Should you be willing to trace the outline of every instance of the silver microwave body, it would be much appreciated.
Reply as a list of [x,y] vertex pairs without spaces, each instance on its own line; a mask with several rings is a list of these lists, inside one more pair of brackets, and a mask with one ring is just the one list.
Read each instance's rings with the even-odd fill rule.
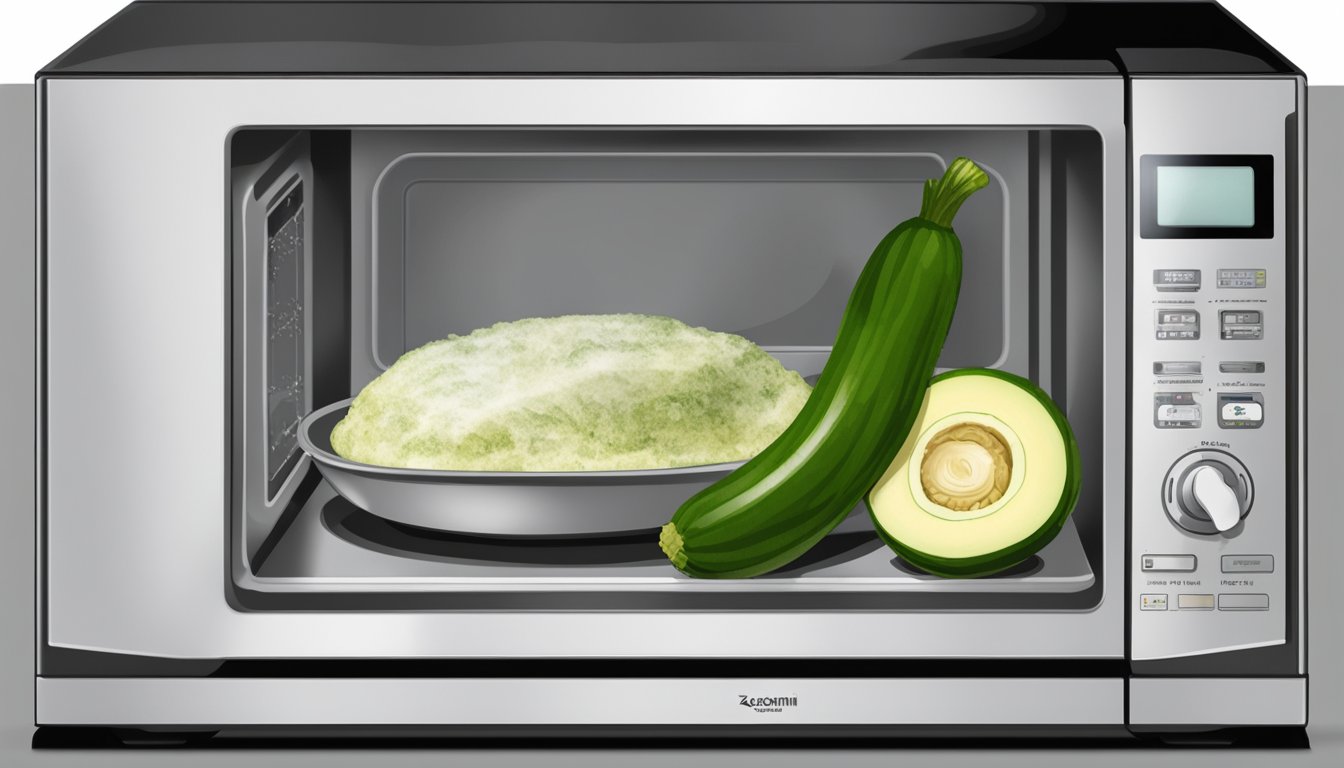
[[[1078,76],[919,77],[49,78],[39,83],[39,648],[36,719],[40,725],[526,725],[667,724],[1043,725],[1163,728],[1305,724],[1302,223],[1305,93],[1301,77]],[[1059,556],[995,585],[940,584],[825,566],[759,586],[678,582],[640,564],[566,578],[533,563],[480,567],[421,551],[411,558],[336,534],[331,491],[268,418],[322,406],[318,378],[357,390],[426,329],[455,323],[473,288],[452,282],[464,272],[506,280],[510,271],[465,263],[415,262],[459,300],[439,308],[404,277],[415,255],[408,228],[397,250],[379,239],[381,186],[395,183],[397,161],[426,163],[428,178],[501,185],[512,176],[564,181],[575,156],[590,173],[660,174],[655,157],[670,157],[708,177],[764,185],[796,178],[896,182],[950,160],[959,145],[983,151],[997,196],[967,236],[985,241],[991,311],[971,309],[967,336],[1000,333],[987,353],[964,346],[964,362],[1014,370],[1058,389],[1086,457],[1085,500]],[[1141,181],[1146,156],[1269,157],[1273,231],[1254,239],[1145,236]],[[210,676],[221,662],[465,662],[458,676]],[[326,260],[314,218],[322,205],[349,204],[343,336],[321,323]],[[624,665],[625,674],[471,675],[471,664],[497,662]],[[805,673],[807,663],[937,662],[923,675]],[[341,132],[348,179],[329,191],[317,148],[327,132]],[[801,368],[825,361],[826,341],[771,349]],[[1024,672],[941,676],[957,664],[1022,663]],[[282,305],[293,309],[291,334],[277,347],[264,319]],[[284,135],[271,150],[242,161],[239,143],[262,131]],[[688,665],[682,679],[647,678],[635,666]],[[734,660],[775,663],[770,675],[741,676]],[[464,200],[481,190],[444,187],[426,200]],[[1111,672],[1038,672],[1056,661]],[[385,197],[406,206],[415,173]],[[780,699],[759,711],[738,698]],[[346,362],[333,376],[322,348]]]

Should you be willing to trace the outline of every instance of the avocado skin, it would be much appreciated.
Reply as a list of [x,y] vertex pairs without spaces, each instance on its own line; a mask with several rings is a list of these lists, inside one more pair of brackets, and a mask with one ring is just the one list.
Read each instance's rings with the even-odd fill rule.
[[[1013,545],[980,556],[965,558],[944,558],[907,547],[886,532],[872,510],[871,489],[864,499],[879,537],[907,563],[934,575],[950,578],[974,578],[992,575],[1023,562],[1044,547],[1058,534],[1077,503],[1081,488],[1082,464],[1075,437],[1066,418],[1047,393],[1025,378],[999,370],[972,368],[942,373],[929,381],[930,386],[943,380],[968,375],[987,376],[1003,380],[1025,391],[1043,405],[1064,438],[1066,458],[1065,483],[1058,506],[1036,531]],[[912,434],[906,439],[917,439],[917,435]]]

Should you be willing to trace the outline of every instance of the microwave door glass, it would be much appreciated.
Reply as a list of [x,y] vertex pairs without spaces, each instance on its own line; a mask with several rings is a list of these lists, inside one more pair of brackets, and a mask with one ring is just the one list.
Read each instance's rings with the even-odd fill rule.
[[298,459],[297,428],[307,409],[305,364],[307,337],[305,330],[305,214],[302,184],[297,182],[279,200],[266,217],[267,236],[265,277],[266,385],[265,399],[266,439],[265,466],[269,497],[274,497]]

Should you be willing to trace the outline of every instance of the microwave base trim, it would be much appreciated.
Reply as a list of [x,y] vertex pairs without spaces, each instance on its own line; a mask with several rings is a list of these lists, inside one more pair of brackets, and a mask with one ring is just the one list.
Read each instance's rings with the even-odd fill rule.
[[465,678],[443,679],[391,678],[37,678],[37,725],[222,727],[258,725],[636,725],[843,725],[1123,725],[1125,695],[1123,678],[880,678],[876,679],[736,678]]
[[36,678],[37,722],[38,726],[217,728],[261,726],[337,726],[355,723],[372,727],[533,726],[741,726],[747,729],[785,725],[926,727],[1021,726],[1075,727],[1125,725],[1139,732],[1191,732],[1242,727],[1303,727],[1307,720],[1307,678],[1268,678],[936,678],[220,678]]

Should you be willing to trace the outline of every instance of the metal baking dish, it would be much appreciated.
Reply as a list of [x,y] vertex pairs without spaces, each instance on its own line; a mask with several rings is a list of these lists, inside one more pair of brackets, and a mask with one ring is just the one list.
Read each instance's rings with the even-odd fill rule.
[[474,535],[521,537],[588,537],[616,535],[662,527],[685,499],[735,470],[742,462],[669,469],[598,472],[476,472],[391,468],[350,461],[335,454],[329,441],[332,428],[345,416],[352,398],[317,409],[301,420],[297,440],[335,490],[359,508],[393,522],[429,529]]

